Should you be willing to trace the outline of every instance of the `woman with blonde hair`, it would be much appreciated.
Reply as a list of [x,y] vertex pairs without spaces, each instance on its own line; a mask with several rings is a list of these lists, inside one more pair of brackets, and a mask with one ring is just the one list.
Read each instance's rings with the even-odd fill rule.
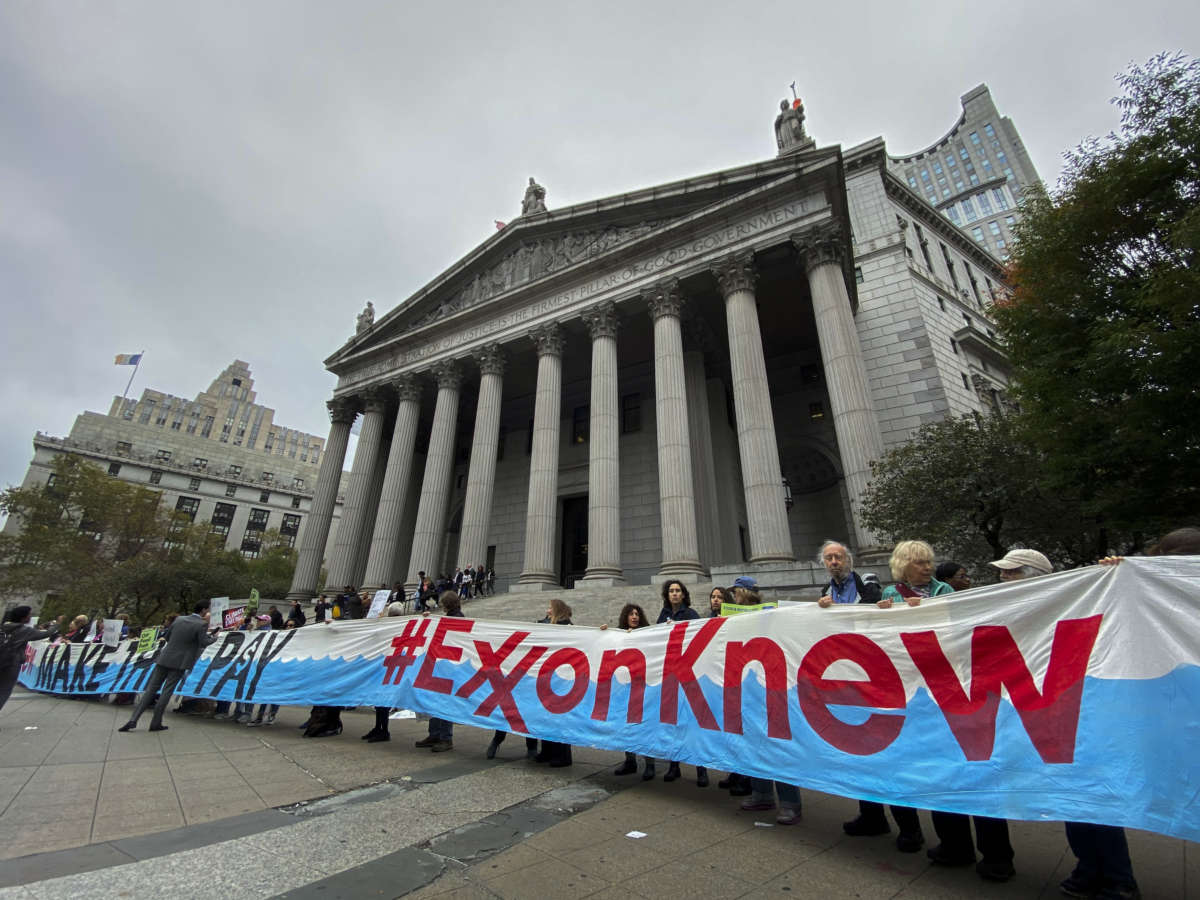
[[927,542],[916,540],[906,540],[897,544],[893,550],[889,564],[892,576],[897,582],[884,589],[879,606],[886,609],[900,602],[913,606],[918,606],[923,598],[953,593],[954,589],[949,585],[934,578],[934,556],[932,547]]

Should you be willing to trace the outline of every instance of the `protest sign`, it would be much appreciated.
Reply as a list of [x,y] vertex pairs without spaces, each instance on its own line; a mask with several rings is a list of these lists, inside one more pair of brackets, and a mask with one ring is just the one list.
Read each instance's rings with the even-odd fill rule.
[[211,598],[209,610],[210,615],[209,628],[215,628],[222,627],[223,623],[223,618],[225,610],[229,608],[230,602],[230,597],[218,597]]
[[723,616],[737,615],[764,611],[778,608],[778,604],[772,600],[758,604],[748,604],[722,603],[720,613]]
[[390,590],[383,589],[375,592],[373,599],[368,612],[366,618],[379,618],[387,604],[388,597],[390,596]]
[[116,648],[121,641],[124,621],[120,619],[103,619],[102,643],[106,646]]
[[242,627],[248,607],[242,606],[224,610],[221,619],[221,627],[230,630],[235,630]]
[[138,638],[135,652],[139,654],[148,652],[156,647],[160,629],[156,627],[148,627],[143,629]]
[[[1192,800],[1200,769],[1193,739],[1200,725],[1200,558],[1164,557],[1071,571],[931,599],[887,611],[863,603],[823,609],[813,603],[752,615],[679,621],[628,631],[490,622],[448,617],[394,617],[275,632],[227,632],[203,654],[178,691],[187,696],[295,705],[394,706],[470,725],[739,771],[831,793],[909,806],[1006,818],[1087,821],[1146,829],[1196,841],[1200,831]],[[39,642],[20,680],[32,690],[77,694],[137,691],[154,665],[130,641],[119,648]]]

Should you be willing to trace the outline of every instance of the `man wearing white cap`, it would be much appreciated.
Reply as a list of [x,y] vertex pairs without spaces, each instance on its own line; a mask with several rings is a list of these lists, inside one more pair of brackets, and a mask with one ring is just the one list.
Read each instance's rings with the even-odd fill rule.
[[[970,820],[966,814],[932,811],[933,825],[940,841],[939,845],[926,852],[935,864],[946,866],[970,865],[975,862],[976,845],[983,859],[976,864],[976,872],[985,880],[1006,881],[1016,873],[1012,863],[1014,854],[1009,837],[1007,820],[974,815],[975,841],[972,841]],[[1032,549],[1012,549],[1001,559],[988,563],[999,570],[999,577],[1002,582],[1011,582],[1053,573],[1053,566],[1048,558],[1040,552]]]

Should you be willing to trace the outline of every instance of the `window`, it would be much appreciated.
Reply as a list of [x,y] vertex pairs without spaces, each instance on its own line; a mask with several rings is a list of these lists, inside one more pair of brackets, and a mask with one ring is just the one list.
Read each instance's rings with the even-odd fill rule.
[[259,557],[261,549],[261,536],[256,532],[251,532],[247,531],[244,535],[240,550],[244,557],[253,559]]
[[971,228],[972,237],[979,243],[983,243],[984,239],[984,235],[981,227],[975,226]]
[[931,180],[928,170],[924,169],[920,170],[920,175],[922,182],[928,184]]
[[972,143],[976,145],[980,145],[981,141],[977,132],[972,132],[969,134],[969,138]]
[[992,211],[991,204],[985,192],[977,195],[976,199],[983,215],[991,215]]
[[948,168],[954,168],[957,166],[957,162],[953,155],[948,155],[945,157],[946,163]]
[[284,541],[288,547],[294,547],[300,524],[301,518],[299,515],[289,514],[285,514],[280,529],[280,534]]
[[50,489],[54,487],[56,480],[56,473],[52,473],[48,475],[46,483],[46,488]]
[[945,211],[949,219],[956,225],[960,225],[960,218],[957,210],[955,206],[952,205],[947,207]]
[[217,503],[214,510],[211,520],[211,533],[224,537],[228,535],[234,516],[236,509],[235,504]]
[[915,177],[910,174],[907,178],[908,183],[911,188],[916,189],[917,185]]
[[963,315],[963,319],[967,327],[972,327],[973,323],[972,318],[968,315],[964,313]]
[[207,470],[208,460],[205,458],[197,457],[192,460],[192,468],[201,471]]
[[139,418],[139,424],[147,424],[149,421],[153,411],[155,400],[149,400],[144,401],[143,410]]
[[940,297],[937,298],[940,310],[944,312],[946,309],[946,307],[944,299]]
[[974,186],[979,184],[979,179],[976,173],[972,172],[968,175],[968,180],[971,185]]
[[236,485],[230,484],[226,486],[225,492],[225,496],[230,497],[235,497],[237,489]]
[[962,160],[969,160],[969,153],[966,148],[959,148],[959,155]]
[[991,123],[985,123],[984,130],[986,135],[990,138],[995,138],[995,132],[993,127]]
[[270,511],[266,509],[258,509],[256,508],[251,510],[247,524],[247,531],[265,531],[269,520]]
[[261,472],[261,481],[268,483],[272,483],[274,476],[272,472],[266,471]]
[[970,198],[964,198],[961,202],[966,222],[973,222],[977,217],[974,206]]
[[149,477],[149,484],[160,484],[163,473],[161,470],[151,470]]
[[641,430],[641,406],[639,393],[633,393],[622,396],[621,425],[622,433],[633,433]]
[[809,415],[811,420],[818,421],[823,419],[825,415],[822,402],[820,401],[809,402]]
[[122,455],[127,456],[131,454],[132,450],[132,445],[130,442],[122,441],[118,441],[116,444],[115,451],[117,455]]
[[181,430],[182,424],[182,419],[178,418],[173,421],[171,425],[172,430]]
[[952,283],[956,289],[960,288],[957,274],[954,263],[951,258],[947,248],[945,244],[940,244],[943,257]]
[[1007,227],[1011,230],[1015,225],[1015,216],[1006,216],[1004,221]]
[[937,175],[943,175],[943,169],[940,163],[935,160],[932,164],[933,171]]
[[304,489],[305,485],[305,480],[301,477],[293,477],[293,487],[297,489]]
[[108,475],[113,476],[118,476],[121,470],[121,463],[109,463],[108,470]]
[[919,224],[914,223],[914,225],[927,270],[932,271],[933,267],[928,248],[928,243]]
[[963,386],[965,389],[970,390],[970,384],[968,378],[966,374],[960,372],[960,376],[962,381]]
[[186,517],[189,522],[194,521],[195,516],[200,502],[197,498],[181,497],[177,500],[176,513]]
[[264,446],[264,450],[269,453],[273,448],[275,441],[277,435],[273,432],[269,432]]
[[233,465],[231,464],[228,469],[228,474],[232,476],[237,477],[241,476],[242,472],[242,466],[238,465]]
[[265,503],[269,502],[271,497],[270,491],[264,490],[260,492],[260,502]]
[[585,406],[574,407],[572,415],[572,434],[571,441],[575,444],[581,444],[587,442],[589,435],[589,406]]
[[993,199],[998,210],[1006,210],[1008,207],[1008,201],[1002,188],[996,188],[992,190]]
[[202,429],[201,436],[205,438],[210,437],[214,421],[214,417],[208,415],[205,419],[205,423]]
[[992,221],[988,223],[989,230],[991,234],[998,237],[1001,235],[1001,231],[997,222]]
[[293,496],[291,500],[291,507],[294,509],[299,509],[301,504],[301,498],[297,496]]
[[201,480],[198,478],[191,478],[189,481],[189,490],[196,491],[200,490],[201,484]]
[[240,378],[233,378],[231,382],[233,386],[238,387],[242,386],[242,382]]
[[160,461],[169,461],[172,455],[171,451],[163,449],[158,449],[156,453],[156,459]]
[[951,348],[955,355],[959,355],[959,348],[956,340],[950,339]]

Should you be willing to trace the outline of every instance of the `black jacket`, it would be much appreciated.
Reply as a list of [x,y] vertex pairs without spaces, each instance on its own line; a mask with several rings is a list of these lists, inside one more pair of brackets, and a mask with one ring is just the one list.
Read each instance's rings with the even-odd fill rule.
[[[857,593],[859,598],[857,603],[876,603],[882,598],[882,587],[875,576],[868,574],[866,581],[856,571],[852,571],[851,576],[854,580]],[[832,596],[833,582],[831,578],[822,589],[822,596]]]
[[673,612],[670,605],[664,605],[661,611],[656,624],[660,624],[669,621],[677,621],[697,619],[700,618],[698,612],[690,606],[681,605],[678,611]]

